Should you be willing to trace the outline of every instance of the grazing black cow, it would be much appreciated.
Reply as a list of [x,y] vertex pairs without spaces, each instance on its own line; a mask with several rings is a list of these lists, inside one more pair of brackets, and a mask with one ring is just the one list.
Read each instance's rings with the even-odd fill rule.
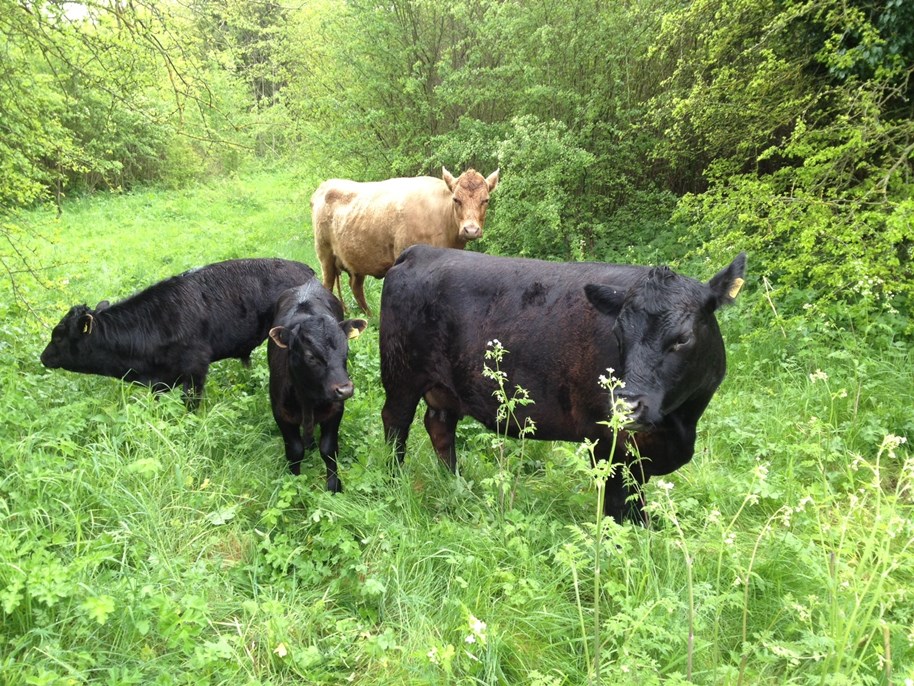
[[[386,398],[382,414],[386,436],[402,459],[409,430],[420,397],[426,400],[425,425],[437,454],[453,471],[456,465],[455,426],[467,414],[496,431],[495,384],[481,375],[488,342],[497,338],[507,352],[500,364],[509,384],[526,388],[535,404],[514,408],[520,427],[528,417],[535,422],[534,439],[597,442],[594,457],[631,465],[633,456],[625,449],[627,435],[620,437],[615,455],[610,455],[612,436],[608,426],[609,396],[598,380],[610,367],[626,384],[620,394],[631,404],[633,438],[642,459],[630,468],[637,482],[674,471],[693,456],[697,422],[725,374],[725,352],[714,311],[733,300],[743,282],[746,254],[741,254],[706,284],[677,274],[669,269],[590,263],[554,263],[528,259],[495,257],[471,252],[416,246],[406,249],[386,277],[382,293],[380,332],[381,372]],[[607,483],[605,513],[617,519],[643,519],[642,507],[627,500],[638,488],[617,469]]]
[[332,492],[342,492],[342,484],[337,473],[338,431],[344,410],[344,401],[353,395],[354,388],[347,372],[348,339],[357,337],[368,325],[364,319],[344,320],[341,302],[315,279],[308,284],[287,290],[278,299],[273,327],[269,330],[268,356],[270,375],[270,397],[274,418],[282,434],[290,470],[298,475],[305,448],[312,448],[314,423],[320,424],[321,430],[319,449],[327,470],[327,489]]
[[315,280],[314,271],[306,264],[280,259],[238,259],[221,262],[190,270],[157,283],[112,306],[103,300],[94,310],[85,305],[74,306],[53,330],[51,340],[40,357],[45,367],[114,377],[164,390],[181,384],[188,404],[193,404],[202,392],[210,362],[237,356],[247,366],[252,350],[265,340],[273,320],[275,303],[280,294],[290,287]]

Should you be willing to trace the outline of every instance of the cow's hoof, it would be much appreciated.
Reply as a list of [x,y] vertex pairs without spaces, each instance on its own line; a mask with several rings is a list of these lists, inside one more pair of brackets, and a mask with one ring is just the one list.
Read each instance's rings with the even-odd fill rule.
[[336,476],[332,476],[327,479],[327,490],[332,493],[342,493],[343,489],[341,480]]

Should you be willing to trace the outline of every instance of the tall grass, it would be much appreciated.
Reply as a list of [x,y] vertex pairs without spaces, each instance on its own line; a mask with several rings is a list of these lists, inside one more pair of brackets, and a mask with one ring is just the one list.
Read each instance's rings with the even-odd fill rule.
[[[417,421],[405,465],[395,467],[381,434],[376,320],[351,347],[350,369],[358,392],[348,403],[341,431],[341,471],[348,491],[336,497],[323,492],[323,462],[313,453],[297,479],[287,474],[281,440],[270,416],[264,350],[256,350],[251,370],[229,360],[214,364],[202,410],[187,414],[177,392],[157,397],[115,380],[44,370],[37,359],[52,326],[71,304],[118,298],[184,268],[230,257],[276,255],[314,262],[308,225],[308,195],[319,179],[303,172],[253,175],[184,191],[154,191],[69,202],[61,219],[39,211],[27,217],[42,238],[28,243],[39,278],[20,275],[16,296],[7,288],[0,303],[0,399],[0,684],[587,684],[905,684],[914,678],[914,462],[905,439],[914,433],[912,360],[906,346],[835,330],[820,322],[779,322],[749,321],[738,306],[722,314],[730,372],[700,424],[699,444],[692,464],[647,486],[650,529],[594,521],[597,494],[584,448],[495,437],[468,421],[458,427],[459,478],[443,470]],[[749,287],[740,298],[765,298]],[[369,284],[375,309],[379,288]]]

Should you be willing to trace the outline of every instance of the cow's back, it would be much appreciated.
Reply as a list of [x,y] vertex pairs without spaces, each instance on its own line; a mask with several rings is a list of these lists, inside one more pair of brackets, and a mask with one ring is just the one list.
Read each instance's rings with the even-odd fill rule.
[[315,279],[314,270],[302,263],[280,259],[252,258],[225,261],[190,270],[160,282],[114,305],[102,315],[131,323],[136,330],[150,329],[144,337],[146,343],[154,348],[143,354],[155,356],[158,349],[168,348],[206,351],[210,362],[231,357],[246,358],[267,336],[277,298],[286,289]]
[[411,244],[422,243],[451,248],[457,241],[457,229],[452,217],[450,192],[443,180],[430,177],[392,179],[376,182],[359,182],[343,179],[332,179],[321,184],[312,196],[312,220],[318,256],[333,254],[339,266],[351,273],[383,277],[402,251]]
[[288,289],[316,280],[314,272],[308,265],[290,260],[262,258],[232,260],[215,264],[187,273],[192,292],[204,302],[205,310],[202,331],[212,347],[213,361],[231,357],[246,357],[256,347],[265,340],[274,316],[275,305],[281,294]]
[[495,257],[481,254],[416,246],[406,250],[388,274],[383,288],[380,333],[382,376],[387,387],[405,375],[415,375],[424,390],[442,387],[448,397],[460,399],[459,415],[470,415],[492,428],[495,415],[494,383],[482,376],[487,351],[500,344],[507,352],[498,368],[506,374],[508,391],[518,385],[528,391],[535,404],[518,410],[519,420],[528,415],[537,423],[537,438],[573,440],[593,436],[594,423],[605,419],[605,392],[600,389],[596,371],[619,366],[619,351],[610,332],[612,320],[597,313],[587,300],[583,286],[595,283],[625,287],[643,275],[644,268],[590,263],[560,263]]

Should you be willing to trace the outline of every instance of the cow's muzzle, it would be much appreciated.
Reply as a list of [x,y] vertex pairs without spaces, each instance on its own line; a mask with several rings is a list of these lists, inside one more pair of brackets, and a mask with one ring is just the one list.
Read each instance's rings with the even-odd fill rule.
[[334,400],[345,400],[353,396],[354,392],[354,384],[350,381],[343,384],[335,385],[331,390]]
[[461,238],[468,241],[477,239],[482,236],[482,228],[477,224],[466,224],[461,227],[460,234]]
[[647,429],[656,424],[658,419],[651,410],[651,405],[647,396],[640,394],[626,393],[624,391],[617,394],[617,398],[623,400],[625,404],[625,408],[624,413],[627,419],[625,429],[632,431],[641,431]]

